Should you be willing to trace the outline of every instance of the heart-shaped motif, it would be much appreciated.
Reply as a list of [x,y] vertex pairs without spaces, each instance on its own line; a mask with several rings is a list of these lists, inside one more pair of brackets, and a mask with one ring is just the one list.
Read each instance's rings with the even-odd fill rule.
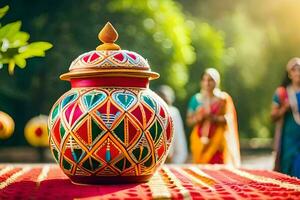
[[90,55],[87,55],[82,58],[84,62],[86,62],[87,63],[89,59]]
[[143,95],[141,96],[144,103],[145,102],[149,107],[150,105],[150,109],[151,107],[156,113],[157,111],[157,106],[155,102],[152,98],[153,97],[151,97],[148,95],[141,94]]
[[126,54],[134,60],[136,60],[136,55],[135,55],[132,53],[128,53]]
[[129,110],[131,107],[137,103],[137,99],[135,95],[135,94],[132,93],[128,91],[123,91],[125,92],[116,92],[112,94],[112,96],[115,102],[125,110]]
[[92,62],[100,57],[97,53],[93,53],[90,58],[90,62]]
[[119,61],[123,62],[124,58],[123,54],[121,53],[119,53],[113,56],[113,57]]
[[63,98],[63,100],[61,102],[61,109],[62,109],[69,104],[74,101],[75,101],[78,95],[77,93],[71,93],[69,94]]
[[104,92],[96,90],[93,90],[83,95],[82,98],[83,103],[89,111],[93,109],[95,107],[100,104],[107,98],[107,94]]

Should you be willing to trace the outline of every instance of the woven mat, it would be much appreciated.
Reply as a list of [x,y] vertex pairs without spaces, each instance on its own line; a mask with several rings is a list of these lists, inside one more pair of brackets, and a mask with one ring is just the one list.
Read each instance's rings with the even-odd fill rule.
[[300,180],[276,172],[261,170],[250,170],[229,168],[221,165],[185,165],[181,166],[171,165],[164,165],[159,172],[155,174],[149,182],[140,184],[107,185],[87,186],[74,185],[70,181],[61,171],[56,165],[2,165],[0,168],[0,199],[65,199],[144,199],[240,199],[300,199]]

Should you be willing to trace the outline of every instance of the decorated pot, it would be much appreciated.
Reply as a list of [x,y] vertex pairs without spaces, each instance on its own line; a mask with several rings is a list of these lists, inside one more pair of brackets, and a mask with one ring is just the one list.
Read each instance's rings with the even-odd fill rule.
[[12,135],[14,131],[15,125],[14,121],[7,113],[0,111],[0,139],[7,139],[12,136]]
[[48,116],[44,115],[41,115],[34,117],[27,122],[24,129],[24,133],[25,137],[29,144],[35,147],[46,147],[49,145],[48,141],[47,126]]
[[149,80],[157,79],[159,74],[152,72],[148,63],[142,56],[134,52],[122,50],[115,42],[119,36],[111,24],[107,23],[98,36],[103,43],[94,50],[81,55],[72,62],[68,72],[59,77],[63,80],[70,81],[72,89],[62,95],[54,105],[50,113],[48,121],[50,148],[55,159],[63,171],[74,183],[87,184],[142,182],[146,182],[164,162],[173,136],[173,124],[166,103],[156,94],[149,89]]

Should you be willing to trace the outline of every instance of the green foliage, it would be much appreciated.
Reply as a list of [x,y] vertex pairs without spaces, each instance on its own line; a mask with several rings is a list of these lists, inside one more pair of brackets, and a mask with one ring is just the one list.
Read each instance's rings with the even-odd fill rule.
[[9,9],[9,6],[5,6],[2,8],[0,8],[0,19],[6,14]]
[[[153,0],[136,1],[132,0],[118,1],[112,1],[108,6],[109,10],[116,13],[117,15],[125,13],[132,13],[135,17],[131,18],[130,22],[134,24],[140,24],[139,28],[143,28],[143,34],[147,34],[143,39],[142,46],[137,48],[137,52],[142,52],[149,60],[154,71],[158,71],[161,75],[161,77],[158,81],[151,83],[155,86],[159,84],[166,83],[173,87],[176,91],[178,97],[182,98],[186,96],[186,91],[184,87],[188,80],[188,65],[192,63],[195,59],[194,49],[191,44],[191,36],[189,27],[185,22],[185,18],[177,4],[170,0],[161,1]],[[129,47],[131,48],[136,45],[132,43]],[[149,48],[149,51],[145,49],[145,46]],[[129,26],[126,22],[124,26]]]
[[[239,116],[239,124],[241,132],[244,137],[249,137],[254,136],[259,133],[261,128],[263,128],[261,122],[266,121],[260,116],[263,109],[265,112],[265,100],[269,101],[270,97],[264,96],[267,98],[259,98],[266,94],[261,85],[265,80],[265,75],[268,71],[267,60],[265,59],[266,55],[265,42],[266,39],[265,32],[250,19],[243,8],[239,7],[233,12],[219,21],[219,27],[226,33],[225,37],[226,49],[223,62],[223,76],[224,78],[223,83],[224,89],[230,93],[235,101]],[[248,101],[254,102],[245,104],[245,102],[250,102]]]
[[193,18],[193,23],[191,24],[192,32],[192,43],[195,49],[196,55],[196,61],[191,65],[189,73],[189,83],[186,87],[188,94],[187,96],[188,98],[195,93],[199,91],[199,83],[201,76],[206,68],[213,67],[222,70],[222,60],[224,52],[224,41],[222,32],[218,31],[209,24],[204,22],[200,22]]
[[[42,113],[48,113],[54,102],[71,87],[67,83],[59,80],[59,75],[67,71],[69,65],[76,57],[85,52],[96,49],[100,42],[97,37],[99,31],[107,21],[111,22],[120,34],[117,42],[122,48],[138,52],[149,61],[152,70],[160,73],[160,79],[151,82],[151,86],[155,87],[160,84],[169,84],[176,89],[177,96],[183,98],[186,93],[185,86],[188,80],[189,66],[195,59],[195,54],[191,39],[191,30],[188,25],[179,5],[170,0],[161,1],[157,0],[144,0],[140,1],[124,0],[114,0],[110,1],[98,0],[93,0],[86,2],[79,0],[75,0],[70,3],[66,1],[60,1],[55,3],[51,0],[41,1],[10,1],[14,14],[13,19],[22,17],[23,27],[30,32],[32,39],[40,38],[50,41],[54,44],[54,49],[48,53],[43,62],[44,67],[40,67],[40,62],[35,58],[28,60],[28,70],[21,72],[17,69],[13,80],[6,74],[0,73],[0,103],[13,117],[16,121],[18,131],[22,133],[25,122],[33,116]],[[6,87],[1,83],[8,84],[12,87]],[[20,142],[23,134],[18,135]]]
[[[27,0],[25,1],[9,1],[12,11],[7,14],[13,22],[1,27],[1,30],[9,24],[13,24],[5,33],[12,31],[19,32],[9,42],[10,47],[7,52],[14,49],[14,62],[20,67],[29,66],[26,71],[15,70],[14,80],[5,73],[0,73],[0,105],[2,109],[12,114],[17,123],[17,131],[22,132],[25,122],[33,116],[42,113],[48,113],[55,100],[71,87],[67,83],[59,80],[59,75],[67,71],[70,63],[80,54],[95,49],[99,44],[97,37],[98,32],[107,21],[111,21],[119,33],[119,38],[117,42],[122,48],[138,52],[148,60],[153,70],[160,73],[160,79],[150,82],[153,88],[161,84],[169,84],[176,90],[177,104],[184,115],[188,99],[199,90],[199,79],[205,68],[210,67],[216,67],[221,72],[222,78],[221,87],[231,94],[235,103],[238,113],[239,127],[242,137],[271,137],[271,126],[269,115],[272,94],[283,76],[285,66],[290,57],[297,56],[300,50],[300,34],[300,23],[296,19],[300,17],[300,5],[293,0],[263,1],[256,0],[250,1],[229,0],[223,3],[218,0],[203,1],[180,0],[181,5],[171,0],[143,0],[139,1],[127,0],[96,0],[84,1],[80,0],[66,1],[57,1],[47,0],[41,1]],[[43,56],[46,49],[50,46],[33,43],[28,44],[29,34],[20,31],[21,23],[16,19],[22,19],[22,27],[30,33],[31,39],[35,40],[39,39],[52,42],[54,47],[40,63],[39,58],[26,59],[32,56]],[[0,17],[5,15],[9,7],[5,7],[0,10]],[[0,47],[7,48],[7,41],[1,39]],[[2,23],[7,17],[1,19]],[[23,56],[15,56],[21,53]],[[1,48],[0,54],[3,55]]]
[[[300,18],[300,3],[294,0],[280,0],[276,1],[270,0],[261,1],[257,0],[247,1],[230,0],[222,2],[215,0],[206,1],[180,0],[186,11],[196,18],[208,23],[221,32],[224,39],[224,51],[222,57],[222,63],[219,68],[222,73],[222,88],[231,94],[234,100],[237,109],[239,122],[239,129],[242,137],[272,137],[272,125],[269,119],[272,95],[284,76],[286,64],[291,57],[299,56],[300,48],[300,37],[298,33],[300,30],[300,24],[299,20],[294,20]],[[199,56],[197,53],[197,63]]]
[[[181,113],[185,114],[189,99],[191,98],[191,96],[200,91],[200,80],[203,73],[205,69],[210,67],[214,67],[222,71],[222,61],[225,49],[224,48],[224,42],[223,33],[217,30],[207,23],[202,21],[200,21],[194,18],[190,18],[191,21],[189,22],[192,34],[191,33],[192,44],[195,50],[196,55],[196,59],[194,63],[190,65],[189,76],[189,80],[185,87],[187,95],[185,97],[184,101],[177,102],[181,111]],[[185,118],[183,114],[183,120]]]
[[[47,42],[38,42],[28,43],[30,35],[28,33],[20,31],[21,27],[21,21],[15,21],[17,22],[10,23],[0,27],[0,68],[2,68],[4,64],[8,64],[8,68],[9,74],[13,75],[14,71],[15,65],[19,66],[21,68],[26,68],[26,59],[37,56],[41,57],[45,56],[45,51],[51,48],[53,46]],[[0,8],[0,20],[4,16],[9,9],[9,6],[4,6],[6,7]]]

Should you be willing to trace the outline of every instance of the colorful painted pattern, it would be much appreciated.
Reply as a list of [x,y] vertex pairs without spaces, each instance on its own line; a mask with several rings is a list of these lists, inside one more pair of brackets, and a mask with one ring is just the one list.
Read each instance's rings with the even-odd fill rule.
[[75,88],[64,94],[54,105],[50,114],[48,124],[50,135],[50,148],[56,160],[67,175],[73,176],[130,176],[151,175],[161,163],[165,160],[172,137],[173,127],[171,119],[166,109],[166,104],[154,93],[148,89],[144,90],[137,89],[91,88]]
[[0,168],[0,199],[105,199],[134,199],[138,200],[159,199],[234,199],[241,200],[250,199],[254,200],[263,199],[299,199],[300,193],[300,180],[286,175],[275,172],[263,170],[250,170],[229,168],[221,165],[206,165],[164,166],[151,178],[149,182],[140,184],[133,184],[86,186],[74,185],[70,181],[61,171],[56,165],[44,165],[38,166],[18,165],[14,166],[10,165],[2,165]]
[[123,68],[127,68],[131,69],[132,68],[145,70],[149,70],[150,68],[148,63],[143,57],[138,54],[137,53],[125,50],[111,51],[95,51],[95,50],[83,54],[81,55],[73,61],[69,69],[71,71],[76,69],[97,68],[95,69],[110,68],[114,68],[118,69]]

